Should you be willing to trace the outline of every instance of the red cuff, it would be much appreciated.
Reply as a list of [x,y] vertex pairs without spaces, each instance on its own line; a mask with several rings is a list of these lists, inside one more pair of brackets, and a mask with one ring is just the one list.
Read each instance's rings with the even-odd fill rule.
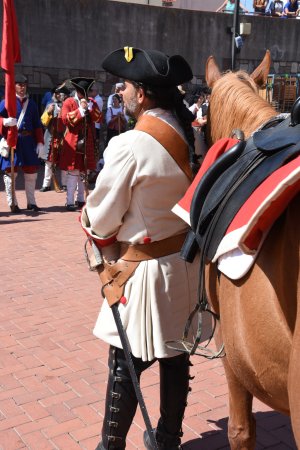
[[36,142],[36,143],[40,143],[44,144],[43,130],[41,128],[37,128],[35,129],[34,130],[34,135]]
[[[96,236],[91,236],[91,234],[81,225],[82,228],[85,233],[88,237],[88,238],[92,239],[95,244],[96,244],[97,248],[101,249],[101,248],[109,246],[116,242],[116,235],[110,237],[106,239],[98,238],[94,237]],[[81,218],[82,212],[79,217],[79,221],[81,224]]]

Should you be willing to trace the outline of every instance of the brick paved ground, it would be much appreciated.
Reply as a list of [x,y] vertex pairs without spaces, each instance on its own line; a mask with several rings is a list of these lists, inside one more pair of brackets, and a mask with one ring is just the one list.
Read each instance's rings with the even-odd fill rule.
[[[93,450],[97,445],[104,409],[107,367],[107,346],[92,336],[92,329],[101,301],[99,284],[96,275],[88,271],[83,254],[84,238],[77,221],[78,213],[64,211],[65,195],[53,192],[37,193],[37,204],[44,207],[44,212],[39,214],[25,213],[17,216],[9,214],[3,191],[3,182],[1,176],[0,185],[1,261],[0,324],[0,449],[5,450],[29,449],[34,450],[73,450],[80,449]],[[213,450],[229,448],[226,434],[228,411],[227,388],[221,361],[211,362],[196,356],[191,374],[195,376],[184,421],[184,450]],[[256,400],[254,406],[257,423],[257,449],[296,449],[292,436],[289,419],[271,410]],[[153,425],[158,418],[158,372],[155,366],[143,376],[142,387]],[[128,449],[142,449],[143,419],[138,411],[128,439]],[[18,189],[19,207],[25,207],[25,192]]]

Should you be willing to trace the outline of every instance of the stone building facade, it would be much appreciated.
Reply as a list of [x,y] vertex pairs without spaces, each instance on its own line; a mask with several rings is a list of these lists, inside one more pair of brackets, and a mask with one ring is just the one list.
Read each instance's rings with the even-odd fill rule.
[[[231,64],[233,15],[204,11],[195,11],[103,0],[62,0],[58,2],[50,0],[15,0],[19,29],[22,63],[15,69],[28,75],[31,93],[39,95],[67,79],[77,76],[91,76],[99,82],[104,98],[110,94],[112,84],[118,80],[101,70],[101,61],[108,52],[126,45],[139,47],[160,49],[169,54],[179,53],[187,59],[193,70],[194,75],[193,84],[203,84],[205,80],[205,63],[209,55],[213,54],[222,70],[229,69]],[[271,74],[300,74],[300,47],[298,41],[300,21],[292,19],[282,20],[276,18],[248,16],[242,15],[239,21],[251,23],[251,35],[244,37],[244,45],[236,57],[236,67],[252,72],[264,55],[266,49],[270,49],[272,57]],[[3,84],[3,73],[1,73],[0,83]]]

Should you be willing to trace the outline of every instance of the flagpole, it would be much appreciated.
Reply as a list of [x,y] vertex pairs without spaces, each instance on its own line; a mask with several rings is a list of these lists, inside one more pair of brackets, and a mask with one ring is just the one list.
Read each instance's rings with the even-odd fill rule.
[[[16,118],[17,112],[14,64],[21,61],[20,48],[17,20],[14,3],[14,0],[3,0],[3,21],[2,38],[1,61],[1,66],[5,72],[5,106],[8,116],[9,117]],[[15,211],[16,206],[15,197],[15,176],[14,163],[15,149],[17,145],[18,133],[17,126],[13,127],[9,127],[7,131],[7,137],[6,139],[10,150],[11,180],[12,206],[11,207],[12,211]]]
[[12,147],[10,147],[10,154],[11,172],[11,183],[12,201],[11,208],[12,212],[15,212],[15,206],[16,208],[15,199],[15,185],[14,166],[14,148]]

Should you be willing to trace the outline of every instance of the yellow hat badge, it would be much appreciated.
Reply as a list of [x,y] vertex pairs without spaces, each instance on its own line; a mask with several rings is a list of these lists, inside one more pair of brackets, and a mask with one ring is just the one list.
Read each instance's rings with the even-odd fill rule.
[[133,47],[127,47],[129,46],[125,47],[124,46],[125,58],[128,63],[133,59]]

